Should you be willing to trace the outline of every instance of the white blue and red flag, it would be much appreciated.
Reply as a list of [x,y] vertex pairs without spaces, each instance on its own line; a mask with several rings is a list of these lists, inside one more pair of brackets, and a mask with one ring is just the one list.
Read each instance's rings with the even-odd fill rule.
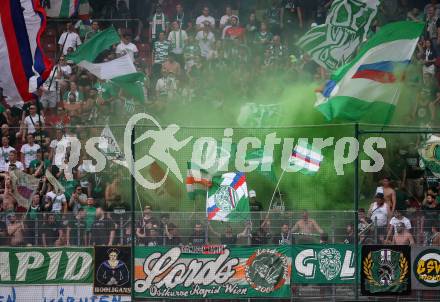
[[208,220],[228,221],[233,220],[245,220],[249,218],[249,204],[248,193],[245,174],[241,172],[230,172],[212,178],[212,184],[208,191],[207,196],[206,209]]
[[295,167],[296,170],[304,174],[313,174],[318,172],[322,161],[323,157],[320,151],[304,141],[300,140],[293,150],[291,156],[289,160],[290,165]]
[[23,103],[35,99],[31,92],[33,92],[46,80],[50,73],[52,66],[51,61],[44,55],[41,44],[41,38],[46,26],[46,17],[44,9],[42,8],[39,0],[1,0],[0,9],[0,86],[6,99],[7,105],[21,107]]

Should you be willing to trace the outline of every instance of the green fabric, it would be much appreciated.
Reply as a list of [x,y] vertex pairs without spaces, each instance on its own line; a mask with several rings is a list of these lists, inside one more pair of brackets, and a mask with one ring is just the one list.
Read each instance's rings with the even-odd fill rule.
[[123,91],[127,96],[132,97],[139,102],[144,102],[144,89],[143,91],[144,85],[145,75],[141,72],[138,72],[130,74],[121,76],[113,78],[111,81],[115,86],[123,90]]
[[105,30],[100,32],[84,43],[73,53],[68,55],[67,59],[72,61],[77,64],[84,60],[91,62],[93,62],[101,52],[120,42],[120,38],[113,25]]
[[86,214],[85,220],[86,228],[87,231],[90,231],[92,226],[95,221],[96,217],[96,207],[87,205],[87,206],[84,207]]
[[381,44],[398,40],[409,39],[416,39],[421,35],[424,28],[424,24],[407,21],[401,21],[388,24],[384,26],[369,40],[361,47],[361,49],[354,59],[350,63],[343,66],[337,70],[333,73],[331,79],[335,81],[340,81],[351,68],[371,49]]
[[[175,248],[158,246],[154,247],[136,247],[134,252],[135,256],[136,270],[151,276],[151,272],[144,272],[145,267],[157,272],[160,268],[152,269],[155,264],[160,262],[159,258],[165,254],[174,256],[173,260],[166,262],[169,268],[160,273],[160,277],[154,275],[151,279],[151,285],[146,286],[144,277],[135,280],[136,287],[135,296],[136,300],[141,299],[180,297],[191,300],[196,299],[225,299],[223,300],[250,298],[259,298],[266,297],[268,302],[278,298],[289,298],[291,294],[290,284],[291,264],[291,247],[287,245],[281,246],[265,246],[265,250],[260,247],[219,247],[212,253],[203,251],[204,247],[189,247],[183,254],[180,247]],[[190,272],[186,263],[200,263],[201,269],[191,271],[198,284],[191,283],[185,286],[185,279],[178,276],[187,276]],[[170,280],[173,286],[168,287],[166,282],[159,287],[156,287],[161,280]],[[156,295],[152,296],[150,288],[157,288]],[[152,257],[153,253],[157,256]]]
[[[41,163],[41,161],[37,159],[35,159],[30,162],[30,168],[35,169],[37,169]],[[43,170],[43,175],[47,168],[51,166],[51,161],[49,159],[45,159],[44,161]]]
[[[369,102],[351,97],[341,96],[331,97],[331,100],[315,108],[325,116],[328,121],[332,120],[336,115],[340,120],[359,121],[369,123],[387,124],[394,113],[395,108],[396,107],[388,103],[380,102]],[[368,115],[364,113],[368,111]]]
[[71,200],[70,199],[76,187],[79,183],[78,180],[73,180],[69,181],[65,180],[60,180],[61,185],[65,188],[65,192],[64,193],[66,197],[67,200]]
[[[94,253],[93,248],[85,248],[87,247],[77,248],[66,247],[58,248],[33,248],[35,247],[10,248],[2,247],[0,250],[2,257],[8,259],[2,262],[8,265],[2,265],[2,273],[0,277],[0,283],[3,285],[9,285],[16,286],[25,285],[32,286],[49,284],[56,285],[70,284],[74,285],[79,284],[85,284],[90,285],[93,281],[93,259]],[[13,301],[8,299],[6,301]]]
[[106,101],[110,100],[113,96],[114,97],[118,96],[118,92],[116,87],[109,82],[104,82],[102,83],[98,82],[93,86],[98,90],[98,94],[101,94],[102,98]]
[[[358,277],[355,272],[355,263],[354,244],[296,244],[292,246],[292,263],[295,267],[292,268],[292,282],[299,284],[353,284]],[[321,264],[319,259],[330,259],[334,261],[333,266],[329,267],[329,263],[325,268],[326,263]],[[305,269],[306,265],[314,269]],[[339,271],[334,269],[339,266]],[[360,248],[358,252],[360,257]]]

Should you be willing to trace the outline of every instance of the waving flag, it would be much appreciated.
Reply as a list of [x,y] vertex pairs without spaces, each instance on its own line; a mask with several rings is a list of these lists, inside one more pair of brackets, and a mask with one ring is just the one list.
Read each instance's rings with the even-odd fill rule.
[[323,159],[321,152],[317,149],[312,147],[311,145],[304,141],[300,141],[295,147],[289,160],[289,164],[295,167],[300,172],[306,175],[311,175],[316,173],[319,171],[320,165]]
[[354,121],[363,121],[372,123],[385,124],[389,122],[395,109],[401,89],[404,71],[410,61],[424,27],[424,24],[406,21],[387,24],[362,47],[359,53],[353,61],[333,73],[322,92],[318,94],[318,98],[315,107],[329,120],[339,118]]
[[376,15],[379,4],[379,0],[333,0],[327,16],[326,23],[312,28],[299,40],[298,46],[308,53],[315,62],[328,70],[333,71],[350,61],[354,57],[359,46],[366,38],[372,22]]
[[46,1],[45,5],[47,16],[53,18],[69,18],[73,16],[78,10],[80,4],[80,0],[49,0],[51,1]]
[[3,93],[9,106],[16,106],[21,107],[23,103],[31,100],[34,98],[30,92],[30,82],[34,82],[34,88],[31,92],[45,81],[49,75],[52,65],[49,59],[44,56],[40,42],[40,39],[45,29],[46,23],[45,13],[39,2],[34,0],[2,0],[0,6],[0,87],[3,88]]
[[25,173],[17,169],[12,171],[11,169],[10,174],[12,186],[12,193],[18,204],[23,207],[28,208],[31,204],[32,198],[39,186],[39,179],[31,175]]
[[211,182],[212,176],[209,172],[204,169],[200,168],[197,164],[191,162],[187,162],[188,168],[186,180],[186,186],[188,195],[190,199],[194,200],[198,194],[205,195],[207,190],[212,184]]
[[212,182],[212,186],[209,188],[206,205],[206,209],[208,220],[228,221],[235,220],[245,220],[249,218],[249,204],[248,193],[245,174],[240,172],[231,172],[223,174],[221,177],[213,177]]

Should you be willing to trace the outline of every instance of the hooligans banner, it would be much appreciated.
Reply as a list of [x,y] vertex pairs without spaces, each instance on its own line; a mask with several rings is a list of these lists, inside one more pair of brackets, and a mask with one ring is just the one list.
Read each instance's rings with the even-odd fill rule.
[[440,249],[435,247],[414,247],[411,252],[412,260],[412,284],[414,289],[433,290],[440,290]]
[[289,246],[267,246],[263,248],[251,247],[229,247],[222,245],[216,246],[212,246],[152,247],[139,247],[135,249],[135,280],[134,289],[136,298],[184,298],[188,299],[207,298],[224,298],[281,297],[290,297],[291,252]]
[[361,289],[362,295],[408,295],[411,291],[411,280],[410,276],[411,268],[410,246],[384,245],[367,245],[362,247],[361,284]]
[[0,248],[0,284],[7,285],[7,284],[16,285],[73,284],[92,284],[92,272],[93,252],[93,248],[72,248],[64,247],[62,248]]
[[294,265],[292,276],[293,283],[304,284],[353,284],[356,277],[356,259],[353,245],[343,244],[315,245],[308,244],[304,245],[292,245],[292,258]]

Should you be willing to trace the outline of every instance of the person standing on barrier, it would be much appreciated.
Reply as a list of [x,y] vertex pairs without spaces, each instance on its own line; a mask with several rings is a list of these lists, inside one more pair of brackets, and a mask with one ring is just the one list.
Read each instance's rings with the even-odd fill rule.
[[319,225],[314,219],[310,219],[308,213],[305,209],[302,214],[302,218],[297,221],[292,230],[293,235],[298,235],[297,239],[298,243],[315,243],[316,241],[315,237],[316,237],[323,233],[322,229]]
[[389,217],[391,212],[389,208],[389,205],[385,203],[384,194],[380,192],[375,195],[375,200],[370,206],[368,213],[370,217],[373,222],[377,232],[377,236],[376,241],[378,243],[383,243],[385,239],[386,231]]

